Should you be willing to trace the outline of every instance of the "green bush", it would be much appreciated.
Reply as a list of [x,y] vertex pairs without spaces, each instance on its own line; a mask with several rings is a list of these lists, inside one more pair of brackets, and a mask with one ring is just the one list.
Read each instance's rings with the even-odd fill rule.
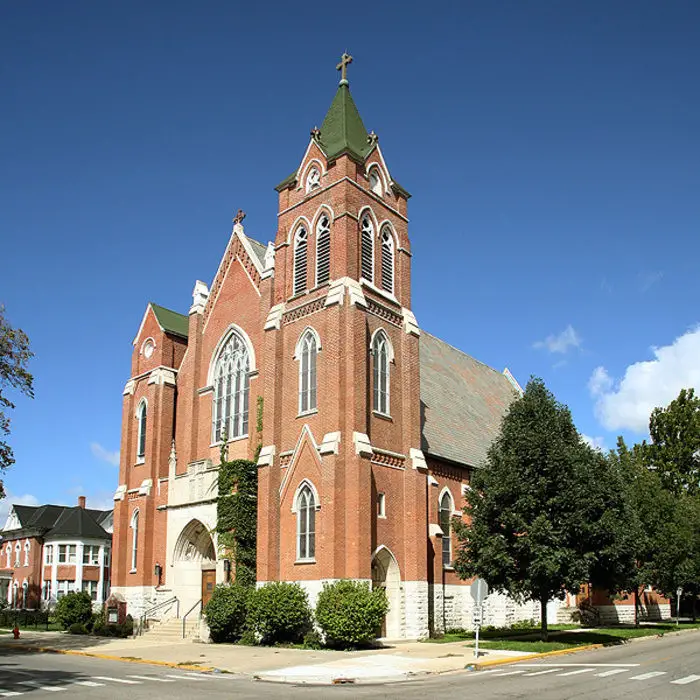
[[248,625],[256,634],[262,644],[295,643],[301,642],[305,634],[312,628],[312,616],[306,592],[296,583],[271,582],[251,592],[249,604]]
[[85,635],[90,634],[85,624],[81,623],[74,623],[69,626],[68,630],[70,634],[77,635]]
[[85,592],[72,592],[67,594],[58,600],[54,613],[54,618],[64,629],[68,629],[72,624],[85,624],[92,618],[92,602],[89,594]]
[[384,589],[371,589],[368,583],[344,580],[329,584],[325,584],[318,598],[316,609],[316,619],[324,634],[327,645],[346,648],[362,646],[375,639],[389,607]]
[[252,630],[246,629],[242,634],[238,642],[240,645],[251,646],[257,646],[257,638],[255,634]]
[[204,608],[204,612],[213,642],[230,642],[238,640],[244,632],[247,612],[247,604],[252,590],[248,587],[233,583],[235,584],[220,584],[215,587],[211,598]]

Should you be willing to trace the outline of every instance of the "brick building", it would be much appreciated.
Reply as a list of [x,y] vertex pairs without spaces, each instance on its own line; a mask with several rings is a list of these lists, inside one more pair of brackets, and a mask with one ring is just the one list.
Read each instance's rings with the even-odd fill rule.
[[[149,303],[133,343],[131,375],[123,392],[120,478],[115,496],[113,592],[122,595],[135,616],[158,603],[171,614],[186,611],[227,575],[213,532],[216,523],[217,469],[222,438],[227,440],[229,458],[253,458],[259,446],[258,581],[299,581],[314,599],[324,582],[345,578],[369,581],[386,589],[391,604],[383,633],[389,637],[421,637],[431,628],[469,624],[471,599],[451,568],[454,546],[450,532],[450,517],[460,514],[471,471],[481,463],[506,409],[521,388],[508,371],[496,371],[421,330],[411,308],[411,248],[407,216],[408,192],[392,177],[374,132],[367,133],[343,76],[321,128],[313,130],[299,167],[278,186],[278,225],[273,242],[264,245],[245,233],[240,212],[210,288],[198,280],[187,317]],[[486,621],[500,624],[539,615],[536,605],[519,608],[502,596],[491,596]]]
[[109,595],[112,518],[112,511],[86,509],[85,497],[80,497],[78,505],[73,507],[50,505],[35,506],[13,505],[1,534],[2,540],[0,547],[0,600],[6,600],[10,607],[33,609],[52,606],[59,598],[71,591],[87,591],[96,605],[102,604]]

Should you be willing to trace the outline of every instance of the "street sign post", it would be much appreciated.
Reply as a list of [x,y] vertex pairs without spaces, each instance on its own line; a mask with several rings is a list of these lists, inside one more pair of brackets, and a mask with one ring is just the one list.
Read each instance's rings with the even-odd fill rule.
[[677,615],[676,623],[677,627],[679,625],[680,605],[680,600],[683,593],[683,587],[679,586],[676,591],[677,603]]
[[475,657],[478,658],[479,654],[479,633],[482,620],[482,609],[483,603],[489,592],[488,585],[483,579],[477,578],[471,583],[470,592],[475,604],[474,614],[475,634]]

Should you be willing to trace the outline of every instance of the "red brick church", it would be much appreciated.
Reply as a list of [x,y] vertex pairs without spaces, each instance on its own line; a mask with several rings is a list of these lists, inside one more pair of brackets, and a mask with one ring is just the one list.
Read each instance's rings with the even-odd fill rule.
[[[377,135],[366,130],[350,92],[346,71],[350,56],[341,59],[342,78],[320,129],[313,129],[301,162],[278,186],[278,229],[266,245],[246,234],[240,211],[210,287],[197,280],[187,316],[149,303],[133,342],[131,377],[124,388],[119,486],[115,494],[112,591],[124,596],[134,616],[160,604],[160,616],[181,616],[229,574],[215,538],[218,463],[222,439],[227,439],[229,458],[253,458],[259,445],[258,582],[282,580],[302,583],[313,602],[324,581],[350,578],[385,587],[390,603],[384,634],[391,638],[426,636],[429,630],[471,624],[471,598],[451,567],[455,547],[449,520],[460,513],[472,470],[478,468],[509,404],[521,389],[508,371],[498,372],[422,330],[411,309],[411,246],[408,223],[408,192],[397,182],[382,154]],[[537,605],[518,607],[504,596],[493,595],[486,604],[486,623],[503,624],[540,615]]]

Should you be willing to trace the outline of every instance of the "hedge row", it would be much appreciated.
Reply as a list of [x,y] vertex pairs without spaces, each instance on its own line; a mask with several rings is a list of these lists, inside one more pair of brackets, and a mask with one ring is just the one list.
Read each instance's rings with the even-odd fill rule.
[[383,589],[372,590],[367,583],[345,580],[325,585],[319,595],[314,615],[309,605],[307,593],[296,583],[272,582],[255,589],[235,584],[218,585],[204,611],[213,642],[236,642],[268,644],[295,643],[303,642],[310,646],[320,646],[321,640],[314,628],[314,620],[320,629],[327,646],[347,648],[365,645],[377,637],[383,620],[388,610],[388,603]]

